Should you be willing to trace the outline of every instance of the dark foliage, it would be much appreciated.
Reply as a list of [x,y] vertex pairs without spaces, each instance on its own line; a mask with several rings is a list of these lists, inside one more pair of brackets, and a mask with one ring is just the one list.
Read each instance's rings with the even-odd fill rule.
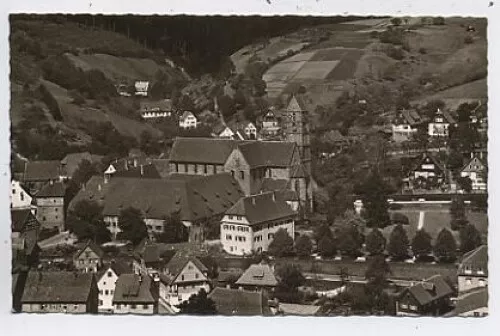
[[164,219],[164,225],[163,232],[156,237],[157,241],[163,243],[175,243],[186,242],[188,239],[188,231],[186,227],[185,227],[180,219],[180,214],[177,212],[172,214]]
[[278,284],[275,290],[275,296],[281,301],[295,303],[297,303],[300,298],[298,291],[298,287],[302,286],[305,282],[305,279],[297,265],[289,264],[282,264],[277,267],[276,271],[276,275],[278,278]]
[[440,262],[454,262],[456,258],[457,245],[455,239],[450,231],[444,228],[439,232],[434,248],[434,255],[438,258]]
[[305,257],[310,257],[310,256],[312,252],[312,242],[310,238],[306,235],[301,235],[296,239],[295,244],[295,251],[297,255],[297,256],[307,258]]
[[106,227],[102,217],[102,207],[98,205],[98,203],[94,201],[80,200],[75,206],[71,212],[67,216],[66,224],[69,230],[77,236],[79,240],[83,240],[90,239],[99,244],[105,243],[111,239],[110,233]]
[[385,250],[386,244],[386,240],[379,229],[375,227],[366,238],[366,249],[370,255],[375,255],[382,254]]
[[123,230],[118,234],[118,239],[123,240],[127,240],[131,241],[133,245],[137,245],[141,241],[148,236],[147,228],[142,216],[141,212],[137,209],[131,207],[121,210],[118,220],[119,229]]
[[460,250],[464,253],[471,251],[478,247],[482,245],[482,238],[480,233],[475,226],[471,224],[467,224],[461,228],[459,232],[460,240]]
[[333,257],[336,253],[338,249],[335,239],[332,238],[327,235],[324,235],[319,241],[317,247],[318,253],[323,257]]
[[396,225],[393,229],[390,236],[388,245],[387,250],[390,256],[395,260],[403,260],[407,258],[408,254],[409,240],[405,230],[402,225]]
[[378,173],[374,172],[360,185],[356,187],[355,192],[362,197],[364,209],[364,217],[366,218],[368,227],[374,227],[383,228],[391,223],[388,210],[387,196],[389,192],[389,188],[384,182]]
[[414,256],[418,259],[428,256],[432,251],[432,245],[431,243],[432,239],[430,235],[423,229],[417,231],[412,241],[412,249]]
[[294,254],[293,244],[294,244],[293,238],[291,237],[285,229],[280,229],[274,233],[274,237],[270,244],[269,243],[268,253],[273,256],[279,257],[290,256]]
[[207,293],[203,288],[198,293],[191,296],[188,300],[183,302],[178,306],[181,314],[202,315],[216,315],[217,311],[215,303],[212,299],[208,298]]

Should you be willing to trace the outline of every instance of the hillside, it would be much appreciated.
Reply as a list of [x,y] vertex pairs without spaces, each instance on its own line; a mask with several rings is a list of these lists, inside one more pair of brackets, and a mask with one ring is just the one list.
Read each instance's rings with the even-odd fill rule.
[[155,137],[161,137],[162,133],[152,126],[141,121],[137,111],[139,103],[134,97],[119,97],[115,87],[122,85],[129,87],[137,80],[147,80],[154,84],[160,73],[163,80],[170,83],[182,83],[190,79],[185,72],[163,56],[120,34],[97,28],[93,29],[69,21],[54,22],[41,19],[36,20],[11,17],[11,92],[12,102],[10,113],[13,127],[22,134],[29,130],[24,129],[35,112],[40,121],[40,125],[46,125],[56,132],[67,145],[88,149],[93,141],[91,125],[110,123],[114,129],[122,135],[139,141],[141,133],[146,131]]

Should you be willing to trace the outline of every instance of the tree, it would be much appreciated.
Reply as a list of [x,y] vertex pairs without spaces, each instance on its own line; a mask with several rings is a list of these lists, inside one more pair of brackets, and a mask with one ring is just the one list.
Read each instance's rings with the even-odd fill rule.
[[387,286],[387,278],[391,271],[389,266],[384,257],[385,256],[379,255],[371,260],[365,273],[365,277],[367,281],[367,284],[364,289],[366,299],[366,303],[370,312],[373,313],[387,310],[389,301],[388,297],[384,290]]
[[338,239],[338,248],[342,254],[347,256],[356,257],[359,255],[360,251],[363,241],[363,237],[355,226],[350,226],[352,227],[347,227],[341,230]]
[[269,246],[268,253],[273,256],[280,257],[293,255],[293,246],[294,242],[292,237],[288,234],[287,230],[283,229],[279,229],[279,230],[275,232],[274,237]]
[[472,191],[472,180],[468,177],[459,177],[457,180],[457,182],[460,188],[466,192],[469,193]]
[[140,149],[145,153],[150,155],[153,154],[158,154],[160,151],[159,144],[155,140],[150,132],[146,130],[145,130],[141,132],[140,137],[139,146],[140,144]]
[[455,197],[452,201],[451,205],[450,206],[451,226],[452,230],[458,230],[466,225],[468,222],[466,215],[465,208],[465,204],[462,198],[463,197]]
[[164,225],[163,223],[164,228],[162,233],[156,236],[157,241],[163,243],[177,243],[184,242],[188,241],[188,232],[181,220],[179,212],[171,213],[169,217],[164,217]]
[[469,223],[462,227],[459,232],[460,240],[460,250],[464,253],[471,251],[482,245],[482,238],[480,233],[475,226]]
[[311,255],[312,251],[312,242],[310,238],[306,235],[301,235],[296,239],[295,244],[295,248],[296,254],[300,257],[308,257]]
[[324,223],[314,229],[314,239],[318,245],[320,241],[323,237],[329,237],[327,238],[333,239],[333,235],[331,230],[328,224]]
[[423,229],[419,229],[416,233],[412,241],[412,250],[415,257],[418,258],[424,257],[429,255],[432,251],[432,245],[431,243],[432,239],[430,235]]
[[402,22],[402,19],[398,17],[395,17],[391,19],[390,22],[395,26],[400,26]]
[[141,211],[133,207],[129,207],[120,211],[118,221],[118,225],[121,230],[118,236],[119,239],[127,240],[131,241],[133,245],[137,245],[141,241],[148,236],[147,228],[142,216]]
[[452,262],[456,259],[456,255],[457,245],[455,239],[452,234],[448,229],[444,228],[439,232],[434,248],[434,252],[435,256],[440,260],[438,261]]
[[275,290],[275,294],[281,301],[290,302],[297,302],[299,298],[298,297],[298,287],[302,286],[305,282],[305,279],[297,265],[291,264],[282,264],[277,267],[276,271],[276,275],[278,279],[278,284]]
[[378,255],[383,253],[385,249],[386,245],[386,239],[378,228],[374,228],[368,235],[366,239],[366,248],[369,254],[372,255]]
[[215,302],[207,296],[207,292],[202,288],[197,294],[193,294],[188,300],[183,302],[178,306],[181,314],[202,315],[216,315],[217,311]]
[[387,249],[389,254],[393,259],[398,260],[403,260],[408,257],[408,252],[409,240],[407,234],[405,230],[401,224],[394,226],[389,239],[389,243]]
[[95,243],[100,244],[107,242],[112,238],[109,231],[106,227],[102,217],[102,209],[96,201],[80,200],[75,206],[71,212],[69,212],[66,220],[66,224],[70,232],[74,233],[78,238],[80,240],[92,239]]
[[377,172],[373,172],[361,185],[356,187],[356,193],[359,194],[362,198],[364,209],[364,216],[367,221],[367,227],[377,227],[382,228],[390,224],[390,219],[388,211],[387,194],[388,196],[389,189]]
[[330,236],[325,235],[324,237],[320,239],[317,248],[319,254],[323,257],[331,257],[335,255],[337,251],[337,247],[334,239],[329,237]]

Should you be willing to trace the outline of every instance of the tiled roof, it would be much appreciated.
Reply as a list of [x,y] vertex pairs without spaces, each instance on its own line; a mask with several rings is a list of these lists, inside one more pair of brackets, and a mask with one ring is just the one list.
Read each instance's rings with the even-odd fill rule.
[[483,276],[488,276],[488,250],[487,245],[482,245],[474,250],[469,252],[464,255],[460,264],[458,272],[460,274],[466,274],[465,269],[467,266],[474,275],[479,269],[483,272]]
[[181,117],[182,120],[184,120],[189,117],[192,116],[194,117],[194,114],[190,111],[184,111]]
[[169,167],[170,160],[166,159],[153,159],[152,158],[151,163],[155,166],[156,170],[161,178],[165,178],[169,176],[170,170],[170,165]]
[[91,163],[95,163],[100,162],[103,156],[92,154],[88,152],[84,152],[80,153],[71,153],[65,156],[61,161],[61,163],[64,167],[66,174],[71,177],[77,169],[79,165],[83,160],[87,160]]
[[230,209],[225,213],[230,215],[245,216],[250,225],[251,225],[293,216],[297,214],[285,201],[280,193],[268,192],[242,198]]
[[119,215],[120,211],[128,207],[134,207],[142,211],[146,218],[162,219],[175,212],[180,211],[180,218],[184,221],[193,221],[223,213],[233,205],[243,194],[237,182],[228,174],[218,174],[209,176],[201,176],[197,178],[183,179],[149,179],[115,178],[111,179],[104,201],[103,214],[113,216]]
[[173,162],[200,163],[207,163],[223,165],[232,151],[237,145],[237,141],[222,139],[200,138],[176,138],[173,145],[170,156],[170,161]]
[[307,111],[307,105],[304,99],[301,95],[293,95],[288,102],[287,106],[287,110],[296,111]]
[[420,305],[425,305],[431,302],[436,300],[447,296],[452,294],[453,290],[444,279],[441,275],[436,275],[428,279],[418,283],[412,286],[407,289],[414,297],[418,301]]
[[102,277],[104,275],[111,269],[118,277],[123,274],[127,274],[132,273],[132,267],[124,261],[122,260],[113,260],[107,267],[103,267],[97,274],[97,280],[100,280]]
[[48,182],[35,196],[36,198],[53,197],[64,197],[65,193],[65,185],[61,182]]
[[12,232],[21,232],[25,229],[25,225],[26,225],[31,214],[31,210],[29,209],[11,209],[11,222],[12,220],[11,226]]
[[487,287],[483,287],[476,290],[467,293],[459,297],[456,303],[455,309],[451,312],[450,316],[454,316],[462,314],[473,311],[477,309],[484,308],[488,307],[488,299],[489,301],[488,289]]
[[204,138],[176,138],[173,145],[170,158],[171,162],[199,163],[216,164],[223,165],[233,150],[238,147],[241,151],[250,166],[254,167],[261,166],[270,166],[285,167],[290,165],[296,144],[293,142],[269,141],[239,141],[226,139]]
[[168,273],[174,277],[177,277],[182,270],[188,262],[191,262],[203,273],[208,271],[207,267],[195,256],[187,255],[181,252],[177,252],[168,263],[166,266]]
[[132,178],[134,177],[139,178],[143,178],[160,179],[161,177],[155,165],[151,163],[146,164],[141,164],[136,167],[132,166],[128,166],[127,169],[119,170],[113,174],[113,178],[120,177],[125,177]]
[[255,315],[260,315],[269,316],[271,313],[266,295],[262,292],[248,291],[217,287],[207,296],[215,302],[218,313],[222,315],[244,315],[248,316]]
[[482,161],[477,157],[473,157],[472,159],[468,161],[460,171],[461,172],[479,172],[484,171],[486,167]]
[[296,144],[293,142],[269,141],[251,141],[239,145],[238,147],[242,153],[250,167],[288,167],[291,163]]
[[121,274],[116,283],[115,292],[113,298],[113,303],[154,303],[155,300],[151,292],[151,283],[152,281],[150,277],[146,275],[142,276],[135,274]]
[[300,316],[312,316],[316,315],[321,308],[321,306],[311,305],[298,304],[284,303],[279,303],[279,308],[281,312],[285,315]]
[[56,271],[47,272],[45,271],[30,271],[28,275],[24,292],[21,301],[24,303],[49,303],[53,302],[70,303],[85,303],[89,297],[93,280],[93,273],[79,273]]
[[76,196],[72,199],[68,207],[68,210],[72,210],[79,201],[84,200],[95,201],[102,205],[104,200],[104,198],[107,193],[111,183],[105,183],[105,180],[103,176],[99,175],[100,176],[93,176],[85,183],[84,187],[80,189]]
[[31,161],[27,162],[23,180],[26,182],[37,181],[42,181],[55,180],[59,178],[62,174],[60,161],[56,160],[50,160],[48,161]]
[[95,243],[91,240],[89,239],[82,247],[82,248],[78,250],[75,254],[73,258],[76,259],[84,252],[87,247],[89,247],[93,252],[97,254],[99,258],[103,258],[104,254],[105,254],[103,250]]
[[173,105],[171,100],[169,99],[162,99],[164,100],[154,101],[141,101],[140,104],[140,111],[143,112],[167,111],[172,111],[173,109]]
[[394,124],[408,124],[411,126],[415,126],[419,124],[423,121],[417,111],[412,109],[413,110],[402,110],[398,115],[394,121]]
[[272,267],[266,263],[252,264],[241,276],[236,282],[235,284],[238,285],[273,287],[275,287],[278,282],[274,274]]

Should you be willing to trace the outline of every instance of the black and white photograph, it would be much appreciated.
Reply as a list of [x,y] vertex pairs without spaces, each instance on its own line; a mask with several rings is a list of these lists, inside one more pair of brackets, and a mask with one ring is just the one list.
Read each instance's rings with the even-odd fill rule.
[[54,14],[13,14],[9,15],[10,107],[10,183],[12,314],[28,315],[56,313],[110,315],[314,317],[362,316],[482,318],[488,316],[488,18],[470,16],[354,15],[218,15]]

